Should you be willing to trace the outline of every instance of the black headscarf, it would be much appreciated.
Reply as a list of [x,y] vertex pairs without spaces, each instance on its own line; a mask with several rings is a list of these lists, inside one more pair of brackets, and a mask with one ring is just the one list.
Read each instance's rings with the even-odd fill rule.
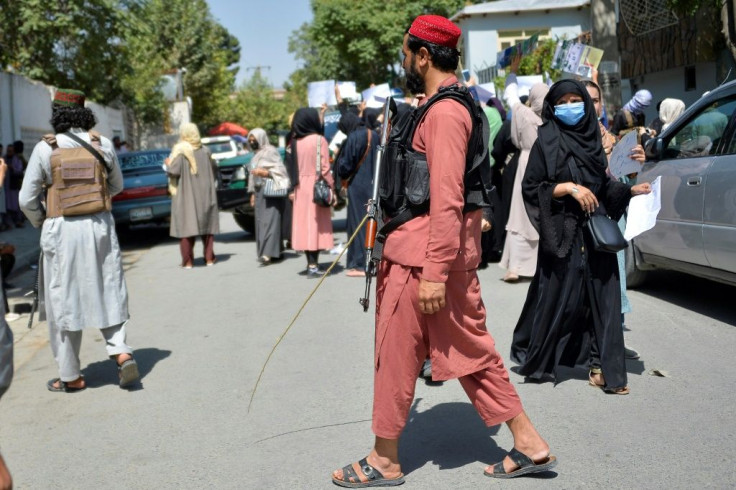
[[[607,160],[602,145],[599,124],[593,102],[583,84],[575,80],[563,80],[553,84],[545,98],[541,116],[545,122],[539,129],[538,134],[539,143],[547,161],[547,174],[554,177],[557,168],[565,164],[569,156],[573,158],[580,170],[584,182],[602,182],[606,177]],[[555,117],[555,103],[567,93],[573,93],[582,97],[584,103],[585,113],[582,119],[574,126],[568,126]]]
[[370,129],[376,129],[380,128],[380,124],[377,119],[381,113],[381,109],[377,108],[365,108],[363,115],[363,119],[366,125]]
[[342,115],[338,123],[338,129],[347,136],[354,131],[364,126],[364,122],[360,117],[355,114],[349,112]]
[[312,134],[323,134],[323,127],[317,109],[313,108],[300,108],[295,113],[292,119],[292,123],[290,135],[290,151],[284,162],[291,181],[292,188],[296,187],[299,183],[299,176],[296,146],[297,140]]
[[323,134],[323,126],[320,120],[318,111],[314,108],[300,108],[295,113],[292,122],[292,130],[294,139],[299,139],[312,134]]
[[503,105],[499,99],[495,97],[490,97],[486,103],[487,106],[491,106],[495,108],[499,113],[502,121],[506,120],[507,112]]

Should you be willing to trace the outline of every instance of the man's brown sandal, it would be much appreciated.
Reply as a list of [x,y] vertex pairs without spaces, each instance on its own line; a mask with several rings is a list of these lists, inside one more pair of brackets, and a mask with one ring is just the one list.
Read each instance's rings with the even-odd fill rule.
[[52,392],[56,392],[73,393],[81,391],[86,389],[86,384],[80,387],[69,386],[69,383],[63,381],[59,378],[55,378],[47,381],[47,389]]

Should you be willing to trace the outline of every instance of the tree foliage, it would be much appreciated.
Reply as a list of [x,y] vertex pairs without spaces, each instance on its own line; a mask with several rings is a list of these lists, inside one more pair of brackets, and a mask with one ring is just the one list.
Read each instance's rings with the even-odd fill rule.
[[255,70],[253,76],[245,81],[231,99],[227,109],[223,113],[225,119],[235,122],[249,129],[261,127],[275,140],[277,130],[282,130],[286,128],[289,115],[295,111],[301,104],[299,99],[287,91],[283,99],[275,100],[273,90],[268,79],[263,76],[259,70]]
[[0,3],[0,66],[9,67],[16,72],[47,83],[63,87],[81,87],[93,100],[108,101],[117,98],[122,93],[117,82],[119,74],[118,64],[123,53],[121,38],[128,20],[127,2],[115,0],[72,0],[53,2],[42,0],[26,0],[22,1],[4,0]]
[[450,17],[468,3],[482,3],[478,1],[470,2],[463,0],[312,0],[313,20],[292,33],[288,50],[304,63],[300,77],[309,81],[329,79],[354,80],[359,86],[366,87],[372,83],[393,82],[398,74],[399,55],[404,33],[416,16],[427,13]]
[[92,99],[103,104],[120,100],[131,108],[140,123],[161,123],[165,113],[165,103],[158,89],[162,75],[186,67],[184,79],[186,94],[193,99],[193,119],[204,126],[219,122],[221,110],[233,89],[236,69],[230,67],[239,61],[240,47],[237,39],[212,18],[206,0],[62,0],[51,2],[44,0],[0,0],[0,65],[16,72],[51,85],[81,89]]

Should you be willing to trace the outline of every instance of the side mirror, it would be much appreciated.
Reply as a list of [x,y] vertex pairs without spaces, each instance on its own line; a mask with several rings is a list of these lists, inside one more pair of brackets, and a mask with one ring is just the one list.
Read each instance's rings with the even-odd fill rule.
[[645,144],[644,148],[647,162],[648,160],[658,161],[662,159],[663,152],[664,148],[664,143],[661,137],[656,137],[648,140]]

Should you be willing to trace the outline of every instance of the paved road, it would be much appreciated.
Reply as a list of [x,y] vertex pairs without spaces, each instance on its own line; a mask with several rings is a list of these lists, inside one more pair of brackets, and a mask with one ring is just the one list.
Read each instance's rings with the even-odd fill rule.
[[[326,280],[274,354],[260,384],[250,414],[245,409],[265,357],[316,282],[301,275],[306,259],[291,253],[282,264],[259,269],[252,239],[238,230],[229,215],[222,214],[223,233],[216,239],[217,266],[178,269],[178,245],[161,232],[126,244],[136,250],[126,266],[132,316],[128,341],[135,347],[143,377],[141,385],[130,392],[117,388],[114,365],[106,357],[100,333],[86,332],[81,356],[90,389],[74,395],[47,393],[43,383],[57,375],[41,323],[15,345],[21,353],[14,383],[0,404],[0,445],[19,489],[169,488],[330,489],[329,471],[364,456],[371,447],[372,315],[363,313],[358,303],[364,282],[339,273]],[[555,472],[504,484],[517,489],[556,488],[733,488],[736,482],[731,466],[736,449],[733,360],[736,337],[736,313],[733,307],[734,288],[675,274],[660,274],[647,289],[630,293],[634,311],[628,318],[627,343],[641,351],[643,360],[629,363],[631,396],[610,396],[586,385],[584,373],[570,372],[558,386],[525,384],[519,375],[510,374],[529,413],[561,462]],[[456,381],[437,386],[417,383],[416,399],[402,442],[401,456],[407,478],[406,489],[460,489],[502,485],[483,476],[483,465],[500,459],[513,443],[506,427],[484,428]],[[500,282],[501,270],[494,265],[479,273],[489,314],[488,325],[504,357],[508,352],[510,337],[529,283],[510,285]],[[649,375],[655,369],[667,372],[667,378]],[[332,257],[324,253],[320,258],[325,265]]]

